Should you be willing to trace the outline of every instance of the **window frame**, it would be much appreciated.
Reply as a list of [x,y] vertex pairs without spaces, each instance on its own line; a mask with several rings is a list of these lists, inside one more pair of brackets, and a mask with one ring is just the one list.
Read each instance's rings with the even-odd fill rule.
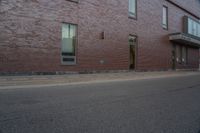
[[137,0],[135,0],[135,14],[133,16],[131,11],[130,13],[130,7],[129,9],[130,4],[130,0],[129,0],[128,5],[128,14],[130,15],[128,15],[130,19],[134,19],[137,20]]
[[[166,30],[168,30],[169,26],[168,19],[168,7],[164,5],[163,4],[162,11],[162,28]],[[163,23],[164,21],[163,17],[164,19],[164,9],[166,9],[166,15],[165,13],[166,17],[166,24]]]
[[199,37],[200,39],[200,21],[197,20],[193,18],[188,16],[184,16],[184,33],[197,37]]
[[[198,26],[198,37],[200,37],[200,24]],[[200,23],[200,21],[198,22]]]
[[[72,25],[76,27],[75,36],[76,34],[75,38],[74,51],[74,55],[63,55],[62,50],[63,50],[63,46],[62,41],[61,41],[61,50],[60,54],[61,58],[61,64],[64,65],[76,65],[77,63],[76,57],[77,53],[76,52],[78,41],[78,25],[76,24],[64,22],[62,22],[61,31],[61,40],[62,40],[62,33],[63,35],[62,31],[63,25]],[[63,61],[63,59],[67,59],[72,60],[74,61]]]

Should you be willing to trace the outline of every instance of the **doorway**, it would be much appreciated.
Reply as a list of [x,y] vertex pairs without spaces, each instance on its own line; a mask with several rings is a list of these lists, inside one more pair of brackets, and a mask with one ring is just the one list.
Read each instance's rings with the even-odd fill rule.
[[130,45],[130,69],[135,69],[135,45]]
[[129,47],[130,53],[129,62],[130,62],[129,66],[130,64],[129,68],[132,70],[134,70],[136,65],[136,51],[137,37],[132,35],[129,35]]
[[177,45],[173,44],[172,55],[172,70],[175,70],[176,68],[176,46]]

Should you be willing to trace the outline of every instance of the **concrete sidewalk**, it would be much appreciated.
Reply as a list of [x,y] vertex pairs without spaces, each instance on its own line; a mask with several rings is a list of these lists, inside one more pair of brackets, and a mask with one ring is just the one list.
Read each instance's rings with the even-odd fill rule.
[[174,71],[168,71],[166,72],[129,72],[111,73],[107,73],[87,74],[79,74],[59,75],[42,75],[35,76],[37,75],[31,76],[1,76],[0,79],[0,89],[11,88],[29,87],[42,86],[55,86],[59,85],[87,83],[100,82],[120,81],[127,80],[134,80],[145,79],[158,78],[169,77],[180,76],[195,75],[200,74],[200,72],[198,71],[178,71],[180,72]]

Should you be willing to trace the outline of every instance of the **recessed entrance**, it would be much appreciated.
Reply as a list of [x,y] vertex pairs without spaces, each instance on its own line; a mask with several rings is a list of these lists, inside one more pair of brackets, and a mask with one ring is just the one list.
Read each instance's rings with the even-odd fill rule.
[[130,45],[130,69],[135,69],[135,46],[134,45]]
[[177,45],[173,44],[172,55],[172,70],[175,70],[176,68],[176,46]]
[[129,60],[130,64],[129,68],[130,66],[130,69],[135,69],[135,66],[136,62],[135,64],[136,60],[136,49],[137,37],[135,36],[129,35],[129,44],[130,56]]

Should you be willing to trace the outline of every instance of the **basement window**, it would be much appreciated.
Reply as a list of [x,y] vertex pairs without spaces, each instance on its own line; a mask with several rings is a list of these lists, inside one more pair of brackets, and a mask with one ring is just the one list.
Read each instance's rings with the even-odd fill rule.
[[61,61],[63,65],[74,65],[76,64],[76,60],[75,49],[77,41],[77,25],[71,24],[64,24],[63,22],[62,27],[62,39],[61,56]]

